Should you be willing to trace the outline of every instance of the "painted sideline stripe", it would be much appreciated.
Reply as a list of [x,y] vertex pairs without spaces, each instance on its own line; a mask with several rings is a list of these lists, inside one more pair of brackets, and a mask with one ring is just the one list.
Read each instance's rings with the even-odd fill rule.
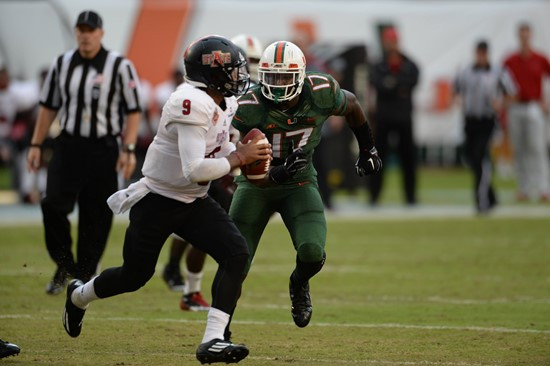
[[[490,327],[470,326],[423,325],[391,323],[382,323],[378,324],[366,323],[348,323],[344,324],[328,323],[312,323],[308,326],[319,327],[350,328],[375,328],[398,329],[447,330],[470,331],[500,333],[520,333],[543,334],[550,334],[550,330],[525,329],[519,328]],[[147,322],[145,321],[168,323],[193,323],[204,324],[205,320],[176,319],[170,318],[157,318],[127,317],[95,317],[91,316],[86,318],[95,321],[134,321]],[[234,320],[231,322],[235,324],[264,326],[273,325],[282,325],[295,327],[292,322],[276,322],[258,321]],[[38,317],[28,314],[0,314],[0,319],[34,319]],[[39,316],[40,319],[47,320],[58,320],[59,317],[45,317]]]
[[[465,220],[477,219],[472,207],[465,205],[419,205],[419,207],[405,209],[401,206],[388,204],[384,206],[372,209],[361,203],[353,202],[335,202],[335,208],[334,212],[326,211],[327,223],[335,222],[393,221],[397,220],[418,221],[432,220],[437,221],[447,220],[451,218]],[[27,207],[20,205],[0,205],[0,227],[7,227],[27,225],[42,225],[42,215],[39,207]],[[533,206],[509,205],[498,208],[483,220],[493,220],[517,218],[524,219],[535,219],[548,218],[550,214],[550,206]],[[128,224],[128,213],[115,215],[114,222]],[[269,224],[282,225],[283,223],[279,214],[275,214]],[[69,219],[73,220],[77,219],[78,209],[69,215]]]

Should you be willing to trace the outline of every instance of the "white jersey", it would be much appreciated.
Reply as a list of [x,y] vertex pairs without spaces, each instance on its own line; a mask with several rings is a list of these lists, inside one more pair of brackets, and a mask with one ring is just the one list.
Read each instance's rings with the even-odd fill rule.
[[16,81],[12,81],[6,89],[0,90],[0,139],[9,139],[16,116],[18,112],[29,110],[37,105],[38,101],[38,84],[31,81],[27,82]]
[[210,181],[221,177],[229,172],[230,166],[227,159],[218,159],[225,157],[235,150],[235,146],[230,140],[229,130],[238,105],[235,97],[225,97],[225,111],[205,92],[187,83],[183,83],[173,92],[163,108],[160,122],[157,133],[147,152],[142,171],[144,176],[143,181],[151,191],[167,197],[188,203],[205,196],[209,188]]
[[0,90],[0,139],[9,139],[12,128],[17,112],[17,98],[10,87],[4,90]]

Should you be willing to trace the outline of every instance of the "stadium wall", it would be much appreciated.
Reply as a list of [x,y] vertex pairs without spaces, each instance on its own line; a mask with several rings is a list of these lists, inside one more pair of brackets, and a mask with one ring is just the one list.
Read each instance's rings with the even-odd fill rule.
[[246,0],[85,0],[1,0],[0,5],[0,61],[7,66],[12,74],[24,78],[37,78],[40,70],[45,67],[60,53],[75,45],[72,32],[74,20],[79,12],[86,9],[97,10],[103,17],[106,31],[104,42],[106,47],[128,55],[135,63],[141,76],[154,85],[166,79],[171,69],[178,64],[185,45],[204,34],[220,34],[230,37],[240,33],[250,33],[259,37],[266,45],[277,39],[293,39],[298,21],[312,24],[317,42],[341,48],[350,45],[364,44],[369,51],[369,57],[375,58],[380,52],[376,34],[379,24],[392,23],[399,27],[403,49],[417,61],[421,69],[421,80],[415,96],[417,120],[414,133],[421,144],[448,145],[456,144],[462,140],[459,110],[454,105],[440,106],[449,82],[459,68],[471,62],[473,45],[480,37],[490,40],[492,59],[498,63],[517,46],[515,31],[519,21],[530,21],[534,29],[534,44],[546,54],[550,54],[550,23],[546,20],[550,10],[550,2],[530,0],[522,1],[433,1],[427,0],[405,1],[364,1]]

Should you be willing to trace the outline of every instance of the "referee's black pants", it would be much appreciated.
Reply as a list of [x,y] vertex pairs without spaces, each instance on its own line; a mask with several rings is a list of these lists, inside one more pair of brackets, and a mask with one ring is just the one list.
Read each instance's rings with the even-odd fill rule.
[[493,207],[497,202],[496,195],[492,185],[492,162],[490,156],[490,142],[496,123],[495,117],[475,117],[467,116],[465,119],[465,152],[468,163],[472,170],[474,178],[474,196],[477,210],[481,213],[485,212]]
[[104,270],[94,281],[94,291],[100,299],[138,290],[153,276],[158,258],[163,245],[171,233],[175,233],[198,249],[210,255],[219,265],[212,287],[212,306],[228,314],[233,312],[241,289],[243,273],[249,257],[247,242],[224,209],[208,195],[202,199],[197,199],[191,203],[185,203],[153,193],[149,193],[131,208],[129,225],[126,231],[123,249],[123,266]]
[[[118,189],[116,166],[119,151],[116,138],[111,136],[98,139],[75,137],[63,133],[55,139],[53,155],[48,167],[48,172],[46,194],[41,204],[45,234],[46,245],[50,256],[58,266],[59,270],[65,271],[74,277],[86,281],[94,274],[105,248],[112,222],[113,215],[106,202],[107,198]],[[77,255],[74,259],[71,249],[72,245],[71,228],[68,216],[74,209],[75,203],[78,203]]]

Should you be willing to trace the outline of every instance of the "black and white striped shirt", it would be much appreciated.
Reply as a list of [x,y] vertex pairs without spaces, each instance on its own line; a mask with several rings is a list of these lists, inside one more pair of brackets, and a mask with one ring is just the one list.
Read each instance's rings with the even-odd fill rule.
[[463,108],[465,116],[478,118],[489,117],[494,117],[496,113],[492,104],[493,100],[500,97],[504,94],[511,95],[515,94],[515,85],[509,73],[505,70],[501,68],[488,66],[484,67],[473,65],[462,70],[457,76],[454,83],[454,88],[456,93],[461,95],[463,100]]
[[140,111],[139,82],[136,71],[131,61],[116,53],[105,49],[102,46],[99,52],[93,59],[83,59],[77,50],[71,50],[58,57],[51,65],[40,95],[40,104],[45,107],[60,111],[58,115],[61,125],[61,129],[71,135],[95,138],[100,138],[107,135],[119,135],[123,128],[125,114]]

